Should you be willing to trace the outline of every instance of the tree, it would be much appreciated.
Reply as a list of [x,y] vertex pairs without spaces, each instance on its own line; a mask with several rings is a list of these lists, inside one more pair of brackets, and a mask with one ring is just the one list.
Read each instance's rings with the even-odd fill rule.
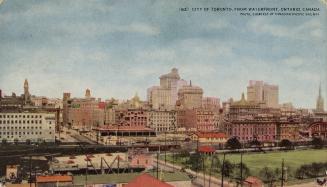
[[181,150],[181,152],[179,154],[180,157],[189,157],[190,155],[190,154],[187,150],[183,149],[185,150]]
[[2,141],[2,145],[6,145],[7,143],[7,139],[3,138]]
[[269,187],[273,187],[275,182],[278,180],[279,176],[276,175],[276,169],[275,172],[270,168],[266,167],[262,168],[264,169],[261,169],[259,173],[260,173],[260,177],[261,177],[264,183],[268,184]]
[[238,137],[233,137],[229,139],[228,139],[226,143],[226,147],[232,149],[240,149],[242,146],[240,142],[237,138]]
[[14,140],[14,144],[17,145],[19,141],[16,137]]
[[235,164],[234,167],[234,174],[233,174],[238,181],[241,181],[241,165],[242,167],[242,180],[246,179],[249,175],[250,177],[250,170],[245,163],[242,163],[242,166],[241,163],[237,163],[239,164]]
[[221,171],[222,164],[218,156],[218,154],[214,154],[212,159],[213,163],[212,161],[212,172],[216,173],[220,173]]
[[306,169],[305,165],[302,165],[301,167],[297,169],[295,173],[295,177],[299,179],[304,179],[304,178],[306,175],[307,167]]
[[261,142],[259,140],[255,139],[249,142],[250,146],[260,147],[261,146]]
[[223,163],[224,167],[223,170],[223,174],[224,176],[229,177],[232,175],[234,169],[234,165],[228,160],[225,160],[224,165]]
[[29,145],[31,144],[31,140],[30,139],[26,139],[26,144]]
[[286,139],[282,139],[284,140],[281,140],[280,145],[280,147],[285,147],[287,149],[292,149],[293,148],[293,144],[290,140]]
[[188,163],[190,166],[192,170],[199,170],[202,166],[202,164],[200,164],[201,157],[200,153],[196,152],[196,153],[191,154],[189,158]]
[[322,148],[324,144],[322,139],[319,137],[313,137],[312,142],[311,140],[311,144],[315,147],[313,148],[320,149]]

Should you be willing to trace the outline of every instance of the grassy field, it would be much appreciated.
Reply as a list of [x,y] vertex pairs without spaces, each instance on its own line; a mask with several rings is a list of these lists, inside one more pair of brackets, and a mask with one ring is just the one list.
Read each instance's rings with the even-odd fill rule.
[[[323,149],[321,150],[300,150],[276,152],[264,153],[248,153],[243,155],[243,161],[250,169],[254,174],[259,170],[265,166],[273,168],[281,167],[282,159],[284,159],[285,166],[293,170],[299,167],[304,164],[309,164],[315,162],[327,162],[327,149]],[[226,159],[230,161],[235,163],[240,162],[240,154],[229,154],[231,155],[226,155]]]
[[[261,169],[265,167],[273,168],[281,168],[282,160],[284,158],[285,166],[287,167],[289,179],[291,180],[291,183],[296,182],[294,183],[301,182],[294,178],[294,173],[301,165],[306,164],[310,164],[314,162],[327,162],[327,149],[316,150],[310,149],[312,150],[300,150],[284,151],[280,151],[264,153],[243,153],[243,162],[250,168],[251,175],[258,176]],[[226,159],[233,163],[240,163],[240,154],[226,154]],[[175,160],[176,164],[183,165],[185,166],[185,161],[189,159],[185,157],[177,157]],[[208,169],[210,165],[210,159],[207,157],[205,166],[206,165]],[[169,162],[173,162],[173,158],[172,155],[168,155],[167,158]],[[222,160],[223,155],[221,154],[217,156]],[[163,159],[165,157],[160,157]]]

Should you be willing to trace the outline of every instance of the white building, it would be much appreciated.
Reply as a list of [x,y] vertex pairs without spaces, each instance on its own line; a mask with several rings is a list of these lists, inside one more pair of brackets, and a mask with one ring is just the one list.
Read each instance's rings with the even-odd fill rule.
[[177,128],[177,115],[176,111],[172,110],[168,111],[164,110],[152,110],[147,112],[147,123],[149,127],[156,131],[156,133],[165,132],[171,132],[176,130]]
[[175,107],[177,99],[178,99],[178,90],[183,86],[188,84],[185,80],[181,79],[176,68],[173,68],[170,73],[166,74],[160,76],[160,86],[154,86],[150,87],[147,91],[147,95],[148,101],[152,106],[153,109],[172,109]]
[[1,140],[5,139],[9,142],[13,142],[17,141],[22,142],[26,142],[26,140],[30,140],[32,142],[39,142],[43,141],[48,142],[55,142],[55,126],[56,124],[55,113],[32,113],[0,113],[0,138]]
[[201,108],[202,104],[203,94],[203,89],[197,86],[192,86],[192,84],[190,80],[190,85],[185,85],[181,88],[178,91],[178,101],[179,101],[182,108],[189,109]]
[[273,108],[278,108],[279,106],[279,87],[276,85],[271,85],[266,83],[262,81],[256,81],[252,80],[249,82],[249,86],[247,88],[247,100],[250,102],[258,103],[259,104],[263,104],[268,107]]

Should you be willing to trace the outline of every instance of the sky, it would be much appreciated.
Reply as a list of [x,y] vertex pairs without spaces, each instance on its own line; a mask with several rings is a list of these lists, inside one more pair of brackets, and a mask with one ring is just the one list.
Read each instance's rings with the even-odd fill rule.
[[[139,1],[127,0],[0,0],[0,89],[7,95],[23,93],[23,82],[26,77],[29,82],[31,94],[35,95],[61,98],[64,92],[70,92],[74,98],[84,96],[86,87],[90,89],[92,96],[105,99],[113,97],[119,99],[129,99],[137,93],[142,99],[146,99],[146,89],[154,85],[159,85],[159,76],[169,72],[174,67],[178,68],[181,77],[204,89],[204,96],[219,97],[223,101],[231,97],[237,100],[246,89],[249,80],[262,80],[271,84],[279,85],[279,103],[292,102],[294,106],[304,108],[314,108],[318,93],[319,81],[322,85],[323,95],[327,101],[327,28],[326,3],[321,0],[205,0],[201,1],[189,0],[172,1],[144,0]],[[319,16],[241,16],[239,12],[190,11],[196,7],[206,7],[257,8],[266,7],[289,8],[320,8]],[[180,8],[189,7],[189,11],[180,11]]]

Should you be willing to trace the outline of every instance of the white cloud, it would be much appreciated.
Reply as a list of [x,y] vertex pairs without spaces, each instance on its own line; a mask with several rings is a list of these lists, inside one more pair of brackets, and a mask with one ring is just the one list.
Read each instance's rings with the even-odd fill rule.
[[286,59],[282,60],[282,64],[288,65],[292,67],[298,67],[304,64],[304,62],[303,58],[296,56],[292,56]]

